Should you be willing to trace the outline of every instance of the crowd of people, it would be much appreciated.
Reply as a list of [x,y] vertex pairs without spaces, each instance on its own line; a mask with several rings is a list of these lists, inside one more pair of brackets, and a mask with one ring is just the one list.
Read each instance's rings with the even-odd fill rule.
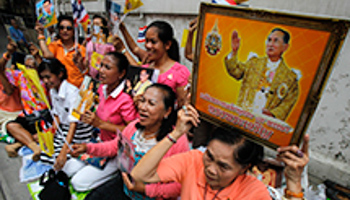
[[[57,171],[63,171],[71,178],[70,182],[76,191],[91,191],[85,199],[178,199],[250,199],[271,199],[266,186],[256,178],[247,173],[252,167],[262,161],[264,154],[263,147],[248,140],[238,132],[231,132],[218,128],[212,133],[205,151],[190,148],[191,128],[200,126],[201,122],[199,114],[188,100],[189,92],[187,88],[191,74],[187,67],[181,64],[179,48],[171,25],[164,21],[154,21],[147,26],[145,37],[146,39],[144,48],[137,45],[133,40],[124,23],[119,24],[130,53],[119,36],[109,34],[106,44],[96,44],[90,40],[86,45],[76,43],[73,17],[60,15],[57,26],[57,37],[48,44],[44,31],[44,27],[38,22],[35,28],[38,35],[38,45],[26,42],[20,34],[18,39],[8,38],[7,50],[0,59],[0,108],[2,127],[2,132],[15,139],[15,143],[6,146],[9,157],[15,157],[19,148],[25,145],[33,151],[33,161],[41,161],[53,167]],[[287,181],[283,199],[304,199],[301,183],[302,173],[309,159],[308,152],[309,139],[306,134],[302,148],[292,145],[278,148],[277,160],[285,164],[284,174]],[[148,86],[143,94],[139,94],[133,97],[125,91],[126,77],[129,65],[139,65],[146,68],[158,69],[160,73],[157,83]],[[70,116],[79,95],[79,89],[85,76],[99,79],[100,85],[97,91],[99,97],[97,111],[87,109],[79,119]],[[128,174],[119,170],[117,156],[119,148],[119,132],[134,144],[135,159],[132,172]],[[53,127],[56,132],[53,139],[54,147],[54,154],[50,156],[42,152],[38,144],[37,124],[42,122]],[[84,153],[94,156],[110,158],[105,167],[100,169],[82,162],[75,158]],[[10,68],[5,67],[7,62],[15,57],[17,48],[27,48],[30,53],[26,55],[22,66],[13,62]],[[192,39],[197,21],[191,21],[190,26],[190,34],[185,53],[186,59],[193,60]],[[92,67],[90,61],[94,52],[104,55],[98,70]],[[103,17],[96,15],[92,18],[95,26],[105,27],[107,23]],[[96,129],[101,142],[95,143],[90,142],[95,135]],[[28,76],[28,70],[41,80],[37,81]],[[195,138],[201,134],[194,134]]]

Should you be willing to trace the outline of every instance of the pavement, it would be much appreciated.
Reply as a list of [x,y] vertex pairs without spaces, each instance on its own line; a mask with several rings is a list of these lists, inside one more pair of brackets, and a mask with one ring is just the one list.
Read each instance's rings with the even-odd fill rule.
[[10,158],[8,157],[6,152],[4,148],[6,144],[7,143],[0,142],[0,196],[0,200],[29,200],[33,199],[31,197],[28,189],[26,183],[20,183],[19,178],[19,170],[22,165],[22,157]]

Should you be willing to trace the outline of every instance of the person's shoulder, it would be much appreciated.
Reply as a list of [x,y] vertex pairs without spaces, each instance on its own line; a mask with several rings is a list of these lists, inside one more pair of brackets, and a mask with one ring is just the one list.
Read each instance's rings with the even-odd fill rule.
[[79,49],[83,50],[81,51],[86,51],[86,48],[82,45],[78,44]]
[[68,93],[78,93],[79,91],[79,89],[74,85],[66,80],[62,80],[64,81],[61,83],[62,90],[63,89]]
[[248,59],[246,59],[250,62],[267,62],[268,58],[269,57],[264,56],[266,57],[259,57],[256,53],[252,52],[250,52],[248,56]]
[[171,68],[170,70],[174,71],[179,74],[181,75],[181,74],[185,76],[189,76],[190,75],[190,71],[189,70],[186,66],[181,64],[177,62],[175,62],[175,63]]
[[243,175],[243,178],[241,180],[242,186],[249,189],[251,193],[258,193],[262,195],[266,195],[269,196],[268,193],[269,195],[267,188],[262,181],[258,180],[256,177],[249,175],[245,174],[247,175]]
[[184,154],[188,155],[189,159],[190,157],[192,161],[193,160],[194,163],[198,163],[198,164],[202,162],[202,158],[204,153],[196,149],[193,149],[189,151],[184,153]]
[[127,93],[123,91],[124,92],[121,92],[118,99],[120,99],[120,101],[127,102],[132,101],[133,103],[133,100],[131,96]]
[[53,47],[56,48],[59,46],[60,46],[61,43],[60,40],[55,40],[57,41],[53,41],[47,46],[51,48]]
[[186,66],[181,64],[177,62],[176,61],[172,67],[173,69],[178,70],[188,70],[189,71],[187,67]]
[[300,78],[298,77],[302,75],[301,74],[300,70],[295,69],[288,67],[284,61],[285,60],[282,60],[281,65],[282,66],[284,71],[288,72],[289,73],[285,73],[289,76],[290,79],[294,80],[298,80]]

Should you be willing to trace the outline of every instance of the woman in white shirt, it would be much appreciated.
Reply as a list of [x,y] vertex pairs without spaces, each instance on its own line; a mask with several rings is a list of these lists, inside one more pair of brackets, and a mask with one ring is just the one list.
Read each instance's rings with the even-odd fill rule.
[[[39,66],[38,71],[47,88],[50,89],[50,94],[52,106],[53,107],[52,112],[55,118],[56,133],[54,137],[54,142],[55,156],[56,160],[53,167],[57,170],[64,170],[69,176],[73,174],[69,173],[76,170],[70,169],[69,164],[66,164],[70,156],[67,153],[68,147],[65,143],[65,139],[69,143],[86,143],[90,141],[93,130],[93,126],[81,122],[72,116],[71,113],[79,95],[79,90],[77,87],[66,81],[67,73],[65,66],[57,59],[53,58],[54,59],[44,59]],[[48,156],[42,155],[41,160],[48,163],[53,164],[54,160]]]

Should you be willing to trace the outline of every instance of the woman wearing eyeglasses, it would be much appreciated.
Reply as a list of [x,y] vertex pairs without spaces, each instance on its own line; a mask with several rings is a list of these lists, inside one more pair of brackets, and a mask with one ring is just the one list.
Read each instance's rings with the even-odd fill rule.
[[74,35],[74,22],[72,17],[63,15],[59,17],[57,26],[58,30],[58,40],[51,43],[47,46],[45,40],[44,32],[44,28],[42,24],[37,23],[35,28],[38,34],[39,45],[43,53],[43,58],[57,58],[61,63],[65,65],[68,75],[67,81],[79,88],[83,80],[83,75],[87,74],[88,70],[84,63],[85,53],[85,48],[79,44],[75,44]]

